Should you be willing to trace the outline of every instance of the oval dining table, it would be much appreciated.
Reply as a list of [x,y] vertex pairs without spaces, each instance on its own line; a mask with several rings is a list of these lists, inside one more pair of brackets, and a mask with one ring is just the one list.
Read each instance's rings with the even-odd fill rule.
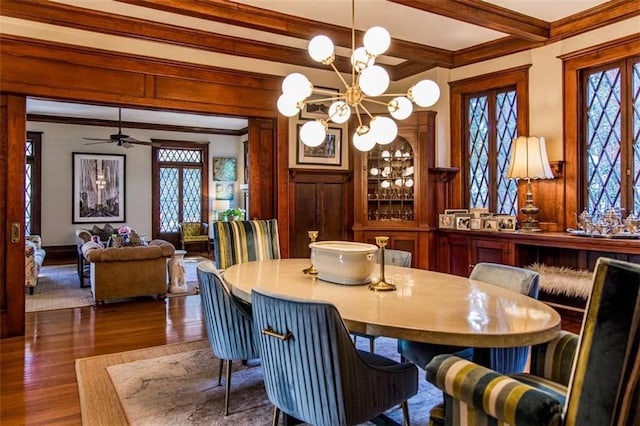
[[[223,277],[235,296],[250,302],[253,288],[275,296],[325,302],[335,305],[350,331],[430,343],[464,346],[479,348],[528,346],[549,341],[557,335],[560,329],[560,316],[555,310],[540,301],[501,287],[458,276],[426,270],[385,265],[385,280],[398,286],[395,291],[377,292],[369,290],[367,285],[342,285],[324,281],[304,274],[302,270],[310,265],[309,259],[280,259],[249,262],[234,265],[225,270]],[[377,281],[377,268],[372,279]]]

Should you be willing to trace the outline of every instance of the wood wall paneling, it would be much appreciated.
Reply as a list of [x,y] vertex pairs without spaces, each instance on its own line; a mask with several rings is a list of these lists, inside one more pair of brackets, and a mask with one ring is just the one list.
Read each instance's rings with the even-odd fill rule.
[[[5,95],[0,95],[0,142],[3,146],[0,150],[0,171],[3,175],[0,181],[0,200],[2,230],[0,234],[0,267],[0,337],[24,335],[25,323],[24,299],[25,295],[24,220],[25,149],[26,131],[26,100],[23,96]],[[17,242],[11,242],[11,225],[16,223],[19,227],[19,238]]]

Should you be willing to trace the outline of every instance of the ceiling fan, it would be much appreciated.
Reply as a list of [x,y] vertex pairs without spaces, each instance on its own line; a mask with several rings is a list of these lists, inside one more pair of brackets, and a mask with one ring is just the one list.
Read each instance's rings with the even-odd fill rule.
[[119,106],[118,111],[119,118],[118,119],[118,133],[109,135],[111,136],[107,139],[105,138],[97,138],[83,137],[83,139],[96,142],[85,143],[85,145],[92,145],[106,143],[117,143],[117,145],[126,148],[130,148],[136,145],[159,146],[160,144],[152,142],[138,140],[127,135],[122,133],[122,128],[121,109]]

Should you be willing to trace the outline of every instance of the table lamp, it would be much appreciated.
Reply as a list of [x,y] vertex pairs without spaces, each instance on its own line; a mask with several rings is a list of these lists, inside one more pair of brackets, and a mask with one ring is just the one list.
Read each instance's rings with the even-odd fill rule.
[[540,231],[537,220],[532,216],[539,212],[539,208],[533,204],[533,194],[531,188],[531,179],[552,179],[554,177],[549,164],[544,137],[531,136],[531,137],[520,136],[513,140],[511,161],[506,178],[519,179],[527,179],[526,196],[525,205],[519,210],[527,216],[521,224],[521,231],[530,232]]

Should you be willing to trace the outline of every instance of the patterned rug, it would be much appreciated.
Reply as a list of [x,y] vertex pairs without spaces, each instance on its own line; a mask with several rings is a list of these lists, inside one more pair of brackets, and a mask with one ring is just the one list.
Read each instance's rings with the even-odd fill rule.
[[[220,361],[211,353],[208,342],[204,340],[185,344],[172,345],[76,360],[76,369],[80,394],[83,424],[180,425],[196,425],[200,424],[217,425],[270,425],[272,417],[272,407],[267,398],[262,380],[262,370],[258,361],[250,361],[247,367],[235,362],[233,377],[229,417],[222,416],[224,401],[224,386],[218,386],[217,376]],[[419,370],[419,392],[409,401],[412,424],[427,424],[430,407],[442,401],[441,393],[424,380],[424,371]],[[398,360],[395,339],[380,338],[376,339],[376,352]],[[402,424],[402,412],[397,406],[385,413],[392,421]],[[368,348],[368,339],[358,339],[359,349]],[[377,418],[372,424],[386,424]]]
[[94,303],[90,288],[80,288],[80,284],[77,272],[77,268],[75,264],[72,265],[65,265],[43,266],[41,269],[37,284],[32,295],[27,292],[25,295],[25,308],[26,312],[33,312],[89,306]]

